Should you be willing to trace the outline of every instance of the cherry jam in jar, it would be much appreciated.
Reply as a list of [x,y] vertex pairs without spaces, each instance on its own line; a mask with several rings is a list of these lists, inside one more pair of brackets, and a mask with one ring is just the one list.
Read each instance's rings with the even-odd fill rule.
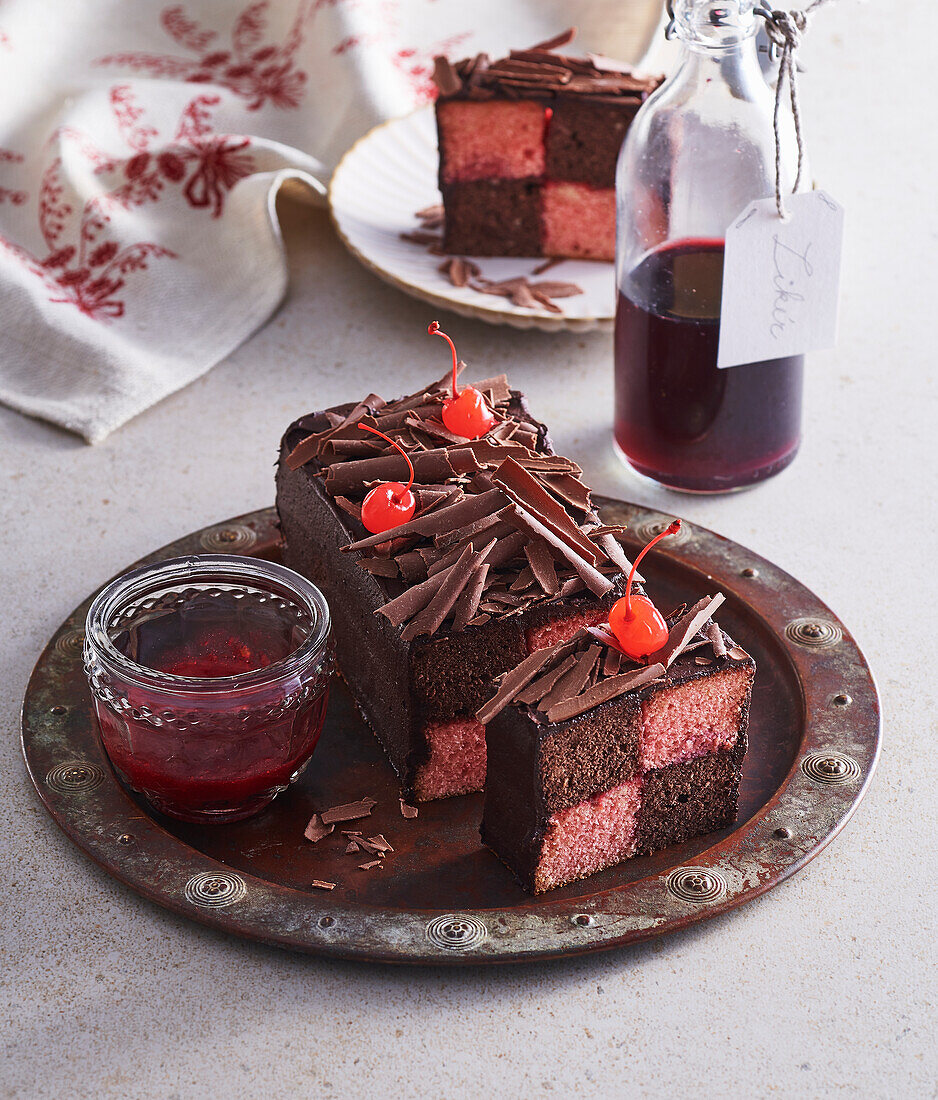
[[313,755],[324,721],[333,662],[329,609],[320,591],[303,577],[277,564],[249,557],[204,555],[169,560],[138,569],[110,583],[97,595],[87,615],[84,659],[105,750],[118,775],[162,813],[191,822],[230,822],[257,813],[301,774]]
[[717,493],[753,485],[778,473],[794,459],[801,439],[803,355],[717,369],[724,255],[723,240],[685,240],[648,254],[626,279],[619,291],[615,340],[615,442],[620,453],[634,470],[670,488],[692,492]]

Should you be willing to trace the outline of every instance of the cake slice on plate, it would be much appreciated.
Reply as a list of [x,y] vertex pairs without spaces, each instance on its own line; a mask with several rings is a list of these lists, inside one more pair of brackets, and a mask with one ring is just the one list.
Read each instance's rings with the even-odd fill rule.
[[717,594],[670,618],[667,642],[641,665],[622,655],[606,627],[584,629],[565,642],[533,654],[503,677],[498,690],[476,716],[486,724],[489,766],[481,833],[485,842],[532,894],[573,882],[636,855],[645,855],[723,827],[735,821],[741,768],[745,754],[754,662],[710,617],[724,598]]
[[572,30],[529,49],[511,51],[509,57],[492,62],[485,53],[452,64],[444,57],[436,57],[434,75],[439,94],[435,105],[439,147],[439,183],[445,210],[444,248],[447,252],[483,256],[544,256],[613,260],[615,239],[615,172],[619,149],[636,111],[661,79],[637,75],[607,59],[566,57],[554,52],[574,38]]

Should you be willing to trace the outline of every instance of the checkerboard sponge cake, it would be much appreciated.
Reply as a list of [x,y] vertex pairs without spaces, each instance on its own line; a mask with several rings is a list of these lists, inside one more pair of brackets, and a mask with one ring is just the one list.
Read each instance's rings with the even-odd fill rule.
[[554,52],[573,38],[571,30],[552,40],[492,62],[485,53],[452,64],[444,57],[436,58],[434,76],[439,91],[436,106],[439,152],[439,184],[445,208],[444,250],[458,254],[570,257],[612,260],[615,254],[615,170],[619,149],[636,111],[661,79],[639,76],[607,59],[566,57]]
[[[553,451],[546,427],[532,416],[523,396],[501,376],[476,383],[495,416],[494,427],[478,440],[455,437],[440,419],[449,377],[391,402],[376,395],[302,417],[288,428],[282,440],[277,476],[277,504],[284,541],[284,563],[315,581],[330,603],[338,661],[346,682],[400,778],[405,799],[425,800],[482,790],[486,773],[486,730],[475,714],[491,695],[494,681],[536,650],[562,643],[583,627],[606,620],[612,602],[622,596],[630,566],[617,539],[622,529],[600,525],[578,465]],[[416,511],[409,522],[377,535],[361,524],[361,502],[374,483],[406,476],[405,459],[383,440],[357,428],[360,422],[387,434],[403,447],[414,466]]]
[[726,826],[735,820],[742,762],[746,752],[749,704],[756,663],[716,625],[711,616],[723,598],[719,594],[669,618],[668,643],[641,666],[621,655],[603,626],[584,629],[561,643],[530,655],[503,678],[496,694],[479,710],[478,719],[486,724],[489,766],[481,831],[483,840],[505,863],[529,892],[538,893],[570,883],[637,855],[644,855]]

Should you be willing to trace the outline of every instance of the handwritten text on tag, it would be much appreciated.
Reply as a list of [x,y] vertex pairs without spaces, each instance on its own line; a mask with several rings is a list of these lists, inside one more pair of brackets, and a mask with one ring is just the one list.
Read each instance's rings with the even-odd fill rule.
[[834,345],[836,337],[843,222],[843,208],[821,190],[786,197],[789,220],[780,220],[772,197],[751,203],[726,231],[719,346],[717,367],[722,368],[797,355]]

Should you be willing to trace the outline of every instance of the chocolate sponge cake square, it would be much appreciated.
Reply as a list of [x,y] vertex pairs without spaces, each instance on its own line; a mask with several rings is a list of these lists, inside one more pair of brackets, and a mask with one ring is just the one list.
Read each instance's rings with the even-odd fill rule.
[[[425,800],[483,789],[486,771],[485,726],[476,717],[498,678],[537,649],[557,645],[586,625],[605,620],[612,602],[623,594],[629,564],[616,537],[622,530],[600,526],[576,463],[554,453],[545,425],[533,418],[522,395],[502,376],[477,383],[496,419],[493,428],[477,440],[452,435],[440,419],[448,378],[393,402],[370,394],[358,403],[323,410],[297,420],[283,436],[277,474],[277,504],[284,541],[284,562],[319,585],[330,604],[338,662],[347,684],[397,772],[406,798]],[[392,446],[358,428],[363,422],[398,442],[414,464],[416,511],[410,521],[375,536],[361,522],[361,502],[376,483],[407,478],[406,461]]]
[[710,618],[721,597],[705,600],[671,621],[668,644],[644,666],[635,665],[613,648],[603,627],[586,629],[563,644],[533,654],[503,678],[500,688],[478,716],[487,723],[489,766],[482,826],[482,839],[510,868],[528,892],[539,893],[572,882],[636,855],[645,855],[723,827],[735,821],[741,769],[747,746],[748,713],[755,663]]

